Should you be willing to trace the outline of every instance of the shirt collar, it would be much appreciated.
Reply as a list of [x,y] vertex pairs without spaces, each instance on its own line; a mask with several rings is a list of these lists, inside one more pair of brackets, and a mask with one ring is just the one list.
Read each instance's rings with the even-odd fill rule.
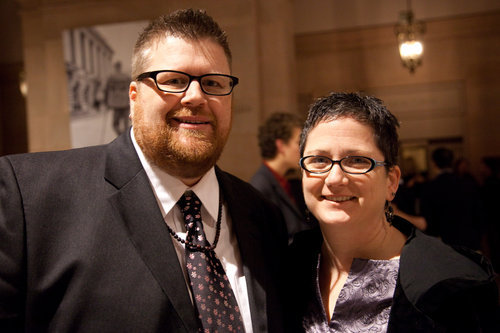
[[282,187],[284,188],[287,193],[290,193],[290,184],[288,180],[284,177],[277,173],[273,168],[269,166],[269,164],[264,161],[264,164],[269,170]]
[[202,177],[198,183],[191,187],[187,186],[178,179],[170,175],[154,164],[149,162],[145,156],[137,143],[132,129],[130,133],[133,144],[154,191],[157,199],[162,210],[163,216],[169,213],[187,189],[192,190],[198,197],[201,201],[203,205],[213,219],[217,221],[219,204],[219,186],[214,166]]

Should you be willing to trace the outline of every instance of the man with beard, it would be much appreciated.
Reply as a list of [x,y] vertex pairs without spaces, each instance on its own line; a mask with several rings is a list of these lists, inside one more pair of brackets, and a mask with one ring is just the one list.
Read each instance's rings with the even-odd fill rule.
[[[107,145],[66,151],[28,154],[0,158],[0,332],[7,332],[257,332],[284,332],[279,273],[287,238],[285,225],[279,212],[271,206],[248,184],[222,171],[215,165],[225,145],[231,126],[231,93],[239,80],[230,73],[231,56],[225,34],[211,17],[199,10],[181,10],[153,21],[141,34],[134,49],[131,82],[129,90],[132,128]],[[200,257],[204,263],[194,262]]]

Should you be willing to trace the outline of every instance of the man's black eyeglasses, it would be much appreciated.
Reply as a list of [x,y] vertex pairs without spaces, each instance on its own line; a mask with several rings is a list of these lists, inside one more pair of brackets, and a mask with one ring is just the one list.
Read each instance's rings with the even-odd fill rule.
[[382,161],[377,161],[371,158],[362,156],[348,156],[338,160],[333,160],[325,156],[317,155],[309,155],[301,158],[299,164],[306,171],[315,174],[322,174],[330,171],[335,163],[338,163],[342,171],[351,174],[364,174],[379,166],[387,165],[387,163]]
[[238,84],[239,80],[238,78],[230,75],[220,74],[206,74],[198,76],[194,76],[183,72],[171,70],[157,70],[143,73],[137,76],[136,80],[139,81],[148,78],[153,78],[158,89],[165,92],[174,93],[181,93],[186,91],[193,80],[195,80],[199,82],[201,89],[205,94],[211,95],[222,96],[231,94],[234,87]]

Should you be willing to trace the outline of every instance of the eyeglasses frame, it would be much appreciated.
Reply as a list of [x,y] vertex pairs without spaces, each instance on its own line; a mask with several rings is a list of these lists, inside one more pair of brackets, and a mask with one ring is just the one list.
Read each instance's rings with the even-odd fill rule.
[[[235,86],[239,83],[239,79],[236,77],[231,75],[215,73],[211,73],[205,74],[198,76],[191,75],[187,73],[181,71],[171,70],[158,70],[156,71],[150,71],[142,73],[137,76],[135,80],[139,81],[143,80],[147,78],[151,78],[153,79],[158,90],[165,92],[172,93],[182,93],[188,90],[191,83],[194,80],[198,81],[201,89],[204,93],[208,95],[219,96],[226,96],[231,94]],[[163,72],[170,72],[182,74],[188,76],[189,81],[185,89],[181,91],[170,91],[160,88],[156,79],[157,75]],[[224,94],[216,94],[210,93],[205,91],[201,83],[201,79],[207,76],[222,76],[231,78],[233,82],[231,89],[228,93]]]
[[[344,157],[339,160],[334,160],[326,156],[320,155],[310,155],[302,157],[299,161],[299,164],[302,169],[312,174],[323,174],[327,173],[332,169],[335,164],[339,164],[339,166],[343,172],[350,174],[366,174],[374,169],[379,166],[386,166],[389,164],[384,161],[378,161],[372,158],[364,156],[353,155]],[[359,157],[368,159],[371,163],[371,167],[367,171],[361,172],[351,172],[344,170],[344,169],[341,163],[344,159],[351,158],[353,157]],[[331,166],[327,170],[319,172],[315,172],[307,170],[304,165],[304,160],[311,157],[320,157],[325,158],[331,161]]]

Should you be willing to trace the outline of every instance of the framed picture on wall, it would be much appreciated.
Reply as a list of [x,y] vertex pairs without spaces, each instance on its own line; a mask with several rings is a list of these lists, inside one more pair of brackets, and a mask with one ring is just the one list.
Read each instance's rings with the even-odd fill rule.
[[136,39],[147,23],[145,20],[133,22],[83,27],[63,31],[63,43],[69,101],[71,139],[73,148],[108,143],[121,133],[129,128],[129,109],[128,92],[130,80],[132,50]]

